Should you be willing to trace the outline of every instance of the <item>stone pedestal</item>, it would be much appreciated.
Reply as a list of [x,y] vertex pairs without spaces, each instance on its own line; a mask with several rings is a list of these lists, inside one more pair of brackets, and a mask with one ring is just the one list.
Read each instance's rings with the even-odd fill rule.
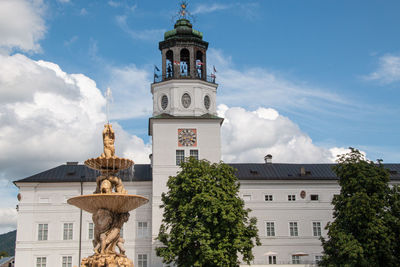
[[134,267],[133,261],[129,259],[125,256],[121,256],[114,254],[97,254],[84,258],[83,258],[81,263],[81,267]]

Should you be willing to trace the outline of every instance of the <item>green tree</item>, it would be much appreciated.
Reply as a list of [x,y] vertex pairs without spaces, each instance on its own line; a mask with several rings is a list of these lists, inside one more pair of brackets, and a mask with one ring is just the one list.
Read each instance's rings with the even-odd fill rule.
[[389,225],[392,232],[393,233],[395,242],[394,243],[394,252],[393,252],[395,259],[396,266],[400,266],[400,185],[395,185],[391,188],[390,193],[388,199],[389,204],[388,207],[388,215]]
[[341,188],[340,194],[334,197],[332,203],[334,207],[333,217],[334,221],[328,224],[326,228],[328,231],[328,240],[322,238],[322,242],[324,251],[324,255],[321,266],[396,266],[394,254],[394,244],[399,241],[395,239],[390,227],[389,218],[388,196],[390,195],[389,178],[389,174],[380,163],[376,164],[365,159],[363,155],[356,149],[352,148],[350,152],[339,157],[337,165],[332,168],[339,178],[339,184]]
[[156,250],[158,256],[162,257],[165,263],[174,263],[178,266],[223,267],[238,266],[238,252],[244,261],[248,263],[253,259],[252,248],[256,245],[260,245],[256,223],[256,218],[249,218],[250,209],[245,209],[243,200],[239,196],[239,183],[237,178],[234,174],[235,169],[223,163],[213,164],[205,160],[197,160],[192,157],[181,165],[182,170],[175,177],[169,177],[167,184],[168,192],[162,194],[163,221],[159,232],[158,239],[163,245]]

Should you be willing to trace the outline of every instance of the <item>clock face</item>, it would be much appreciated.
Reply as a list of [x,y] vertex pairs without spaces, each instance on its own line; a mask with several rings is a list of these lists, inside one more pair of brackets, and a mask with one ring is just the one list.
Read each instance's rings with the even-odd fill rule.
[[183,94],[182,98],[181,102],[182,100],[182,105],[186,108],[188,108],[190,106],[191,102],[191,98],[189,94],[188,93],[184,93],[186,94]]
[[178,129],[178,146],[182,147],[183,146],[197,146],[197,130],[195,129]]

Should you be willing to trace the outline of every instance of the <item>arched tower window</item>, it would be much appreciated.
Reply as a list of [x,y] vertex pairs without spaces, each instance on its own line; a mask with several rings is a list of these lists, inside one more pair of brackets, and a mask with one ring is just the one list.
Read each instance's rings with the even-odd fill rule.
[[203,53],[201,51],[197,51],[196,56],[196,74],[198,78],[203,78],[204,68],[204,64]]
[[190,54],[188,49],[185,48],[180,51],[180,75],[183,76],[189,76],[190,74]]
[[172,50],[168,50],[166,53],[166,64],[165,68],[166,72],[166,78],[172,78],[173,76],[174,71],[173,70],[173,52]]

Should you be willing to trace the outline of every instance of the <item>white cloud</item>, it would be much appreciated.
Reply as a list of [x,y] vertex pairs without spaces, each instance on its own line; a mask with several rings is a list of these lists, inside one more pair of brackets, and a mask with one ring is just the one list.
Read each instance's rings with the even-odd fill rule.
[[114,8],[119,7],[123,4],[121,2],[115,1],[110,1],[112,0],[108,1],[108,4],[112,7],[116,7]]
[[17,219],[17,212],[15,208],[0,208],[0,234],[8,232],[16,229]]
[[70,3],[70,0],[56,0],[59,2],[64,4],[65,3]]
[[[130,145],[125,148],[122,156],[126,158],[134,159],[135,163],[149,163],[149,156],[152,152],[152,148],[151,144],[147,143],[146,145],[143,140],[143,139],[133,135],[129,135],[125,134],[123,139],[122,139],[124,144],[129,144]],[[121,133],[125,133],[127,132],[121,131]]]
[[[209,68],[208,73],[210,73],[214,64],[217,69],[217,83],[220,84],[218,91],[218,97],[219,103],[223,103],[232,106],[241,106],[245,105],[253,109],[262,106],[272,107],[281,111],[298,115],[306,118],[310,120],[319,120],[319,117],[314,116],[315,112],[330,116],[347,116],[350,112],[354,114],[360,110],[356,103],[352,103],[327,88],[319,88],[302,81],[297,81],[292,78],[287,78],[283,75],[264,68],[254,67],[240,67],[236,66],[231,57],[216,49],[209,49],[207,59]],[[363,107],[364,112],[367,109]],[[317,125],[317,121],[313,124]]]
[[8,51],[17,48],[23,51],[28,51],[39,52],[41,48],[38,41],[42,39],[44,36],[46,29],[44,21],[42,17],[44,9],[45,8],[41,0],[2,0],[0,3],[0,49]]
[[374,80],[387,84],[391,83],[398,82],[400,81],[400,56],[398,56],[390,54],[386,54],[379,59],[379,64],[378,69],[374,72],[365,77],[366,80]]
[[223,161],[228,162],[263,162],[265,154],[273,154],[273,162],[308,163],[332,162],[336,159],[333,153],[338,153],[343,151],[338,148],[328,149],[314,145],[310,137],[305,133],[293,122],[288,118],[279,114],[278,111],[271,108],[263,108],[261,107],[254,111],[249,111],[243,108],[237,107],[229,107],[223,104],[218,106],[218,115],[225,118],[221,131],[222,149]]
[[70,46],[76,42],[79,38],[79,37],[75,35],[75,36],[72,37],[68,40],[64,41],[64,46],[68,46],[66,47]]
[[140,30],[134,30],[129,27],[127,23],[127,18],[129,18],[125,15],[120,15],[122,16],[117,16],[116,19],[117,25],[133,39],[138,40],[145,40],[149,41],[158,40],[162,39],[162,37],[165,31],[164,29],[160,29]]
[[81,9],[79,14],[82,16],[84,16],[88,14],[88,10],[87,12],[86,8],[83,8]]
[[[0,61],[0,97],[1,101],[0,112],[0,148],[2,152],[0,156],[0,178],[12,180],[44,170],[72,160],[83,161],[87,158],[99,155],[102,149],[101,131],[106,120],[104,110],[105,100],[94,81],[82,74],[69,74],[62,71],[60,67],[54,63],[42,61],[34,61],[20,54],[11,56],[1,56]],[[148,162],[148,145],[141,143],[139,139],[126,133],[120,127],[117,136],[117,152],[120,156],[126,154],[133,155],[133,160],[138,163]]]
[[232,5],[220,4],[214,3],[210,5],[208,4],[201,4],[197,5],[192,14],[197,15],[195,14],[200,14],[211,13],[216,11],[228,9],[232,7]]
[[110,117],[113,119],[125,119],[138,117],[149,116],[152,112],[152,97],[150,91],[150,73],[133,65],[121,67],[108,67],[110,77],[108,78],[110,87],[113,93],[113,101],[110,106]]
[[247,2],[241,1],[243,2],[233,2],[228,4],[212,3],[205,3],[199,4],[195,6],[193,12],[190,13],[194,15],[211,13],[229,9],[230,13],[241,17],[239,18],[244,18],[250,20],[254,20],[259,18],[259,4],[256,2],[250,2],[252,1]]
[[108,0],[108,5],[114,8],[122,8],[126,10],[124,11],[133,12],[137,7],[137,5],[131,5],[129,1],[127,0],[118,1],[114,1],[110,0],[109,2]]

